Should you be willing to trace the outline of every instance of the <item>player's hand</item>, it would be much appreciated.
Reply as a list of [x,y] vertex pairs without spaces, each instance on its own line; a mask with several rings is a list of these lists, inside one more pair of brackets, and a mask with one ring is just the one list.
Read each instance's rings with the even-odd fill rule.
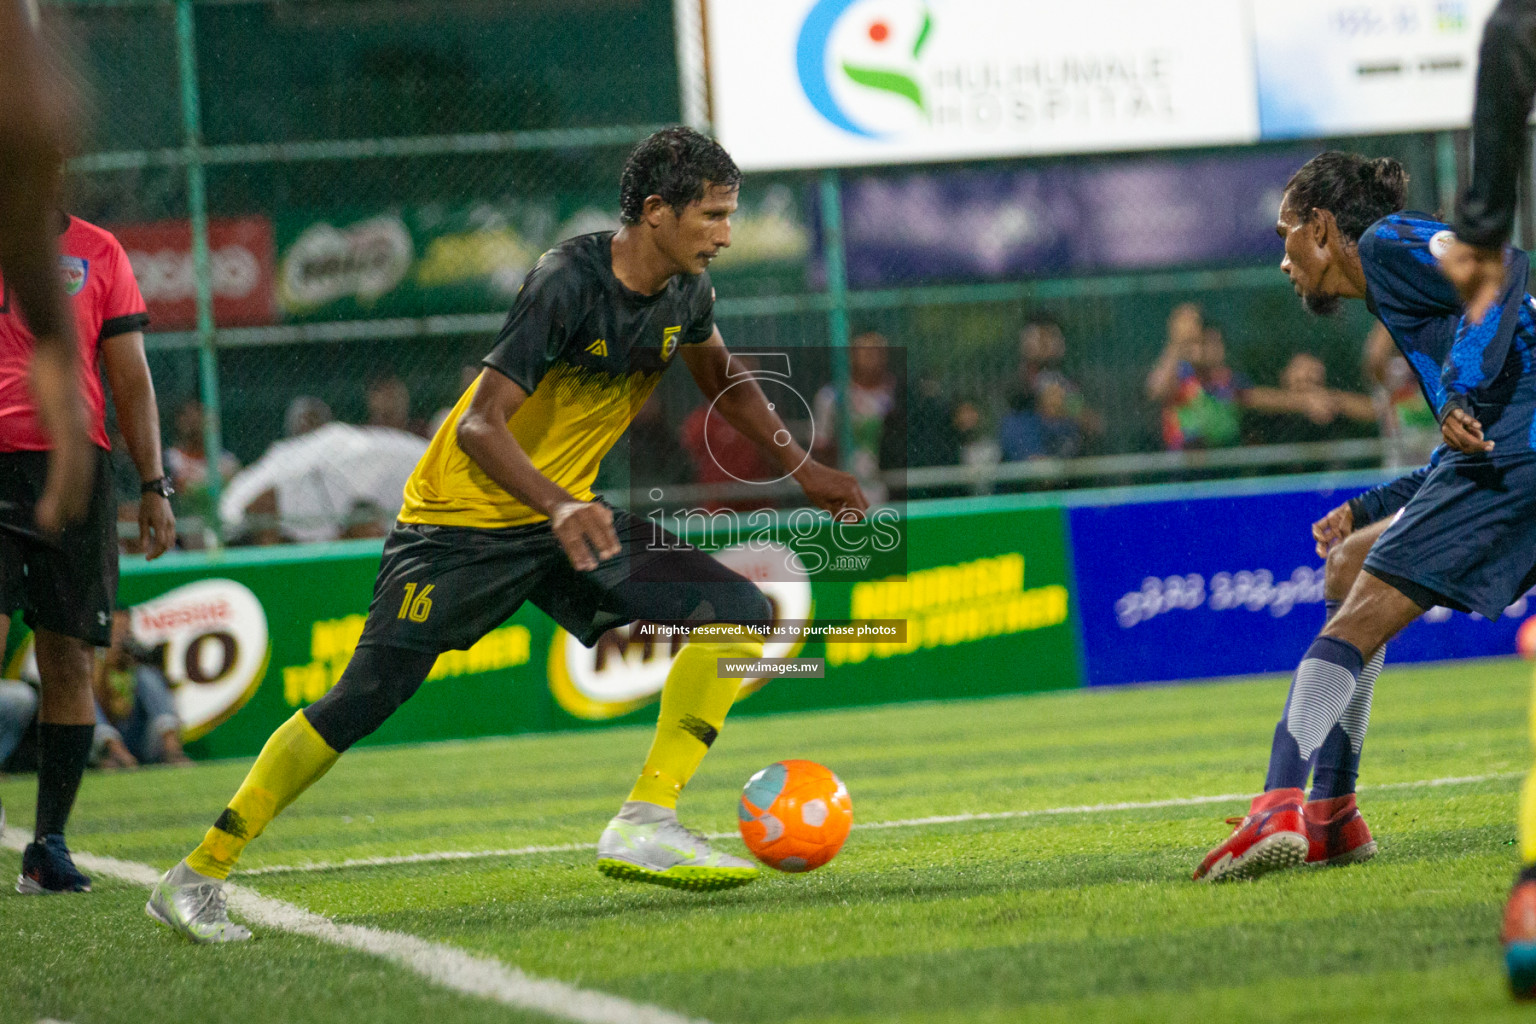
[[1352,508],[1347,502],[1333,509],[1312,525],[1312,534],[1316,543],[1316,550],[1319,557],[1326,559],[1331,550],[1351,534],[1354,528]]
[[140,542],[144,550],[146,560],[153,560],[174,546],[176,538],[175,518],[168,499],[154,491],[142,495],[139,505],[138,519]]
[[814,460],[808,460],[795,472],[794,477],[807,497],[819,507],[831,513],[842,522],[855,522],[862,520],[869,507],[869,502],[856,478],[851,474],[825,465]]
[[1474,246],[1456,239],[1439,261],[1440,270],[1456,289],[1466,307],[1466,316],[1472,323],[1480,323],[1497,300],[1505,282],[1506,270],[1503,253],[1500,249],[1490,249]]
[[608,507],[598,502],[584,502],[572,500],[555,505],[550,514],[551,528],[574,568],[581,572],[596,569],[600,560],[606,560],[619,554],[622,549],[613,526],[613,513]]
[[1493,450],[1495,443],[1484,439],[1481,423],[1464,409],[1453,408],[1446,415],[1441,424],[1442,435],[1445,442],[1454,449],[1468,455],[1484,454]]

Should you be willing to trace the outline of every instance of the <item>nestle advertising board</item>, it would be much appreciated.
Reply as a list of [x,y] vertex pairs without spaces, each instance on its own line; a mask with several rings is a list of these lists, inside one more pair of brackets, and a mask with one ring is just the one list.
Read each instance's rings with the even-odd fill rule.
[[1492,0],[941,0],[706,0],[712,119],[718,135],[746,171],[1249,143],[1265,139],[1464,127],[1469,121],[1478,42]]

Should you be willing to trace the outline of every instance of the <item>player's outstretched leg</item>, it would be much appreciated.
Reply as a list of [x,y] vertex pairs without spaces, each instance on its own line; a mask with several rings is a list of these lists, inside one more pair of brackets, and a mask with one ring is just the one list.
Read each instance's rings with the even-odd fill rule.
[[[1519,999],[1536,998],[1536,764],[1523,782],[1519,811],[1519,830],[1522,865],[1505,909],[1501,938],[1504,945],[1507,974],[1512,994]],[[1529,713],[1529,725],[1533,749],[1536,749],[1536,678],[1533,678],[1533,689]]]
[[[1368,726],[1375,682],[1384,664],[1386,645],[1382,645],[1365,665],[1339,721],[1330,730],[1317,754],[1310,797],[1302,807],[1309,841],[1307,864],[1337,866],[1363,862],[1376,855],[1377,845],[1358,809],[1355,794],[1364,739]],[[1391,522],[1386,519],[1355,532],[1329,552],[1325,573],[1326,620],[1331,620],[1359,574],[1370,548]]]
[[1212,881],[1256,878],[1266,873],[1303,864],[1311,847],[1302,810],[1303,792],[1316,754],[1348,704],[1365,662],[1356,646],[1334,637],[1319,636],[1312,644],[1294,676],[1286,710],[1275,731],[1264,793],[1254,799],[1248,812],[1229,838],[1209,853],[1192,876],[1197,880]]
[[158,881],[145,908],[152,918],[195,942],[239,941],[251,938],[249,930],[228,920],[224,884],[247,844],[258,836],[276,816],[330,769],[344,750],[376,729],[421,686],[437,656],[409,650],[369,645],[358,648],[338,683],[319,702],[293,715],[269,739],[237,792],[199,846]]
[[657,731],[642,771],[626,803],[608,825],[598,843],[598,870],[609,877],[693,890],[718,890],[746,884],[758,878],[759,870],[748,861],[713,850],[701,834],[684,828],[675,815],[678,797],[714,741],[741,686],[742,678],[719,678],[719,658],[760,658],[763,650],[760,635],[743,626],[715,627],[710,640],[694,639],[684,646],[673,663],[662,691]]

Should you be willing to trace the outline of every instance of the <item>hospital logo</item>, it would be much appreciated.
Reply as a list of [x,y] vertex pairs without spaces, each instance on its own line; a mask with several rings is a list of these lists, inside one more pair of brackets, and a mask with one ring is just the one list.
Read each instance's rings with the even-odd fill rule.
[[883,139],[931,120],[930,102],[921,77],[921,60],[934,32],[934,20],[926,4],[905,0],[818,0],[806,17],[797,40],[796,55],[799,83],[812,106],[827,122],[848,133],[870,139]]

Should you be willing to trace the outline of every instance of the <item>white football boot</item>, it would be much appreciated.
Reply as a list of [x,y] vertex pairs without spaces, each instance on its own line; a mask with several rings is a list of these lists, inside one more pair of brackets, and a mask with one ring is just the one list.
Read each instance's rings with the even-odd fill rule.
[[627,809],[610,821],[600,838],[597,849],[599,871],[609,877],[621,880],[646,882],[674,888],[701,891],[728,889],[750,883],[760,876],[758,868],[751,862],[713,850],[703,834],[684,828],[671,813],[657,821],[643,822],[632,821]]
[[227,912],[227,897],[223,881],[197,873],[183,861],[164,874],[154,888],[144,910],[150,917],[196,943],[232,942],[249,940],[253,934],[246,928],[229,920]]

